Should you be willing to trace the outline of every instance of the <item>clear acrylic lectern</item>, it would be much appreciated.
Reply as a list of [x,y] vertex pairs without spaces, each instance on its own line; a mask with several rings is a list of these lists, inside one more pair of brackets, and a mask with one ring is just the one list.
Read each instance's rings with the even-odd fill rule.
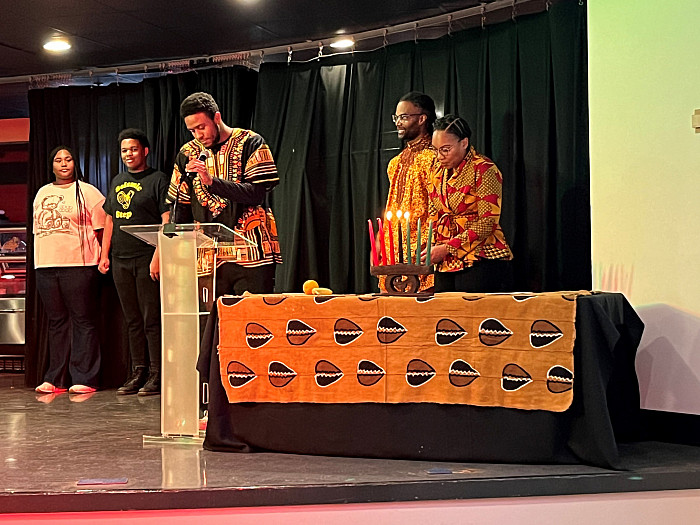
[[[212,248],[215,255],[213,269],[212,287],[215,286],[216,250],[219,242],[233,242],[236,237],[239,245],[255,244],[224,225],[216,223],[184,224],[169,223],[164,225],[123,226],[122,230],[150,244],[159,248],[160,265],[161,321],[162,342],[161,355],[161,436],[144,436],[144,442],[171,440],[180,443],[186,442],[201,443],[199,428],[199,375],[196,369],[200,342],[200,315],[208,315],[203,306],[212,301],[199,297],[197,265],[198,248]],[[202,291],[206,295],[211,294],[211,298],[215,298],[215,289]]]

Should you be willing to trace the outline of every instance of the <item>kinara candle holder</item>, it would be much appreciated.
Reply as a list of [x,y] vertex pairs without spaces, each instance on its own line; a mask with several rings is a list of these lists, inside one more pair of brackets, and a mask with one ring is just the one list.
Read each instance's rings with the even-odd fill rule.
[[432,292],[420,292],[420,275],[427,275],[433,273],[433,267],[427,265],[405,264],[395,264],[393,265],[388,265],[370,266],[370,273],[374,276],[386,276],[385,282],[386,294],[391,295],[404,295],[402,296],[416,295],[420,296],[427,295],[432,295]]

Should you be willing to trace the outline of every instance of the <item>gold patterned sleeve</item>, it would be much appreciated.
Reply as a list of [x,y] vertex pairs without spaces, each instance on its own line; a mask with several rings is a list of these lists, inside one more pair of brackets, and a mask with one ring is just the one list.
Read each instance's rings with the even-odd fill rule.
[[[262,142],[256,149],[252,151],[245,164],[244,171],[244,180],[241,182],[260,183],[264,183],[269,189],[279,183],[279,178],[273,157],[268,145]],[[253,138],[248,140],[252,142]]]
[[435,157],[434,155],[425,155],[425,157],[420,165],[420,171],[417,178],[418,180],[418,186],[417,190],[419,203],[417,203],[417,208],[416,213],[426,224],[430,214],[430,208],[429,185]]
[[168,204],[173,204],[178,196],[177,189],[179,184],[180,186],[179,202],[182,204],[190,204],[190,199],[187,184],[182,180],[181,175],[180,157],[183,153],[179,153],[175,163],[168,188],[166,200]]
[[427,185],[428,219],[436,222],[438,218],[439,202],[439,196],[435,182],[436,180],[438,168],[436,164],[427,175]]
[[397,170],[397,166],[399,158],[399,156],[394,156],[390,161],[387,167],[387,176],[389,180],[390,184],[394,183],[393,182],[394,177]]

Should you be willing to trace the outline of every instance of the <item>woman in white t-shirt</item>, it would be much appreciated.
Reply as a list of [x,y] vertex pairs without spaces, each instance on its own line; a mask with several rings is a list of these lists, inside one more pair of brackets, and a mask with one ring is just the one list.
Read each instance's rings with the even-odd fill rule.
[[100,237],[105,224],[104,197],[96,187],[80,181],[81,175],[77,159],[69,147],[59,146],[50,153],[49,160],[55,181],[40,188],[34,200],[33,209],[34,263],[36,270],[36,286],[45,308],[49,322],[49,366],[44,377],[44,382],[35,389],[40,393],[64,393],[69,385],[67,371],[71,381],[70,392],[77,394],[91,393],[97,389],[100,364],[100,352],[96,314],[98,310],[98,265],[100,257]]

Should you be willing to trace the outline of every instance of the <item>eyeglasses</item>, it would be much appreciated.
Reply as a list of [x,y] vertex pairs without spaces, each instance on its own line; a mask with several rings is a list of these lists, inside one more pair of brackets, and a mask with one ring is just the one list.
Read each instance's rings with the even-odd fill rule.
[[438,156],[439,155],[446,157],[451,151],[459,142],[456,143],[451,145],[441,147],[437,149]]
[[422,113],[418,113],[416,114],[410,114],[392,115],[391,117],[394,124],[395,124],[399,121],[404,122],[408,121],[411,117],[418,116],[422,115]]

